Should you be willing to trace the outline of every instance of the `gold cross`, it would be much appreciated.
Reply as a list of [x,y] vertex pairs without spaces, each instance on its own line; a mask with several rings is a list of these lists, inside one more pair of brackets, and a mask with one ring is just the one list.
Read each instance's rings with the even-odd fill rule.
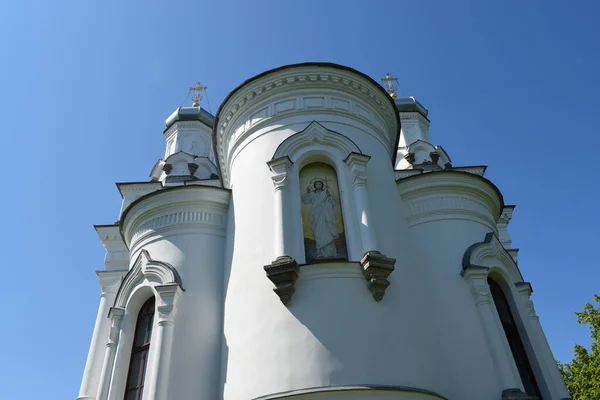
[[201,91],[204,91],[208,88],[205,86],[201,86],[200,82],[196,82],[195,86],[190,88],[189,87],[190,93],[193,91],[196,93],[192,96],[193,103],[192,107],[199,107],[200,105],[200,101],[202,100],[202,96],[200,94]]
[[386,82],[388,87],[386,89],[392,98],[397,98],[397,87],[393,85],[392,81],[393,82],[397,82],[398,80],[397,78],[393,77],[388,73],[386,73],[384,78],[380,78],[382,82]]

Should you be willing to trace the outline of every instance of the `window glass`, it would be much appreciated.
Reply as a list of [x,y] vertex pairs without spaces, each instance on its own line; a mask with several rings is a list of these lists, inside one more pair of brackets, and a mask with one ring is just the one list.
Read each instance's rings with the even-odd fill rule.
[[542,399],[536,380],[518,329],[509,304],[503,291],[499,284],[492,279],[488,279],[491,293],[507,339],[514,359],[518,369],[525,391],[532,396],[536,396],[540,399]]

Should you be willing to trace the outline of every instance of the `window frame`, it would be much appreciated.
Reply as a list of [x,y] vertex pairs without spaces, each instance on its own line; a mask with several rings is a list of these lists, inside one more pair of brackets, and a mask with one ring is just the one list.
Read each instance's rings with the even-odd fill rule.
[[[132,400],[128,397],[131,392],[135,392],[136,394],[133,400],[141,400],[143,396],[143,392],[145,381],[148,362],[153,329],[154,325],[155,310],[156,300],[154,296],[147,300],[141,307],[136,320],[129,361],[127,377],[125,383],[124,400]],[[139,370],[136,386],[130,387],[130,380],[132,371]],[[141,345],[136,346],[136,341],[140,333],[140,329],[145,329],[144,339]],[[137,361],[141,364],[136,368],[136,355],[143,354]],[[145,318],[145,324],[142,324]]]

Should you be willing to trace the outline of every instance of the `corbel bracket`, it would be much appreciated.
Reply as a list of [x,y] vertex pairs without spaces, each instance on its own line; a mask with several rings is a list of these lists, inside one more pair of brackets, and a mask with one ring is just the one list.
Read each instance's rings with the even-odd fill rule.
[[295,291],[295,283],[298,277],[299,267],[297,262],[292,257],[286,256],[280,256],[270,264],[263,267],[268,277],[275,285],[274,292],[277,294],[284,305],[289,306],[291,302],[291,298]]
[[386,288],[391,284],[386,278],[394,271],[396,260],[385,256],[379,252],[375,251],[370,251],[364,255],[360,262],[364,276],[368,282],[368,287],[376,301],[379,302],[384,297]]

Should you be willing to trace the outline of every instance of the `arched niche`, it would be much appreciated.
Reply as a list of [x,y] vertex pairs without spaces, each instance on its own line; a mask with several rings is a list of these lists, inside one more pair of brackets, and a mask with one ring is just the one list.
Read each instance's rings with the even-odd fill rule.
[[[304,236],[304,223],[302,217],[302,210],[307,207],[302,201],[302,196],[306,194],[307,185],[302,186],[300,179],[300,172],[306,167],[312,165],[328,165],[332,171],[332,176],[336,176],[339,196],[338,205],[340,216],[339,220],[344,224],[344,239],[346,248],[345,257],[337,258],[358,261],[362,257],[360,233],[355,218],[356,214],[352,192],[352,172],[344,162],[352,154],[362,154],[360,148],[350,139],[344,135],[326,128],[314,120],[303,130],[289,137],[280,144],[268,164],[275,174],[274,179],[285,176],[285,185],[287,189],[286,198],[283,202],[284,213],[290,220],[283,222],[286,226],[284,240],[288,245],[290,255],[301,263],[310,262],[306,258]],[[284,164],[278,160],[287,160]]]
[[181,279],[177,271],[172,266],[167,263],[153,260],[147,251],[143,249],[138,256],[134,265],[125,276],[120,286],[115,300],[114,307],[125,309],[132,294],[139,285],[145,282],[150,286],[165,285],[177,285],[183,290],[181,286]]
[[347,260],[348,256],[344,220],[342,214],[342,202],[336,170],[329,164],[317,161],[305,165],[299,172],[299,181],[300,191],[304,250],[306,263],[310,263],[337,260]]

